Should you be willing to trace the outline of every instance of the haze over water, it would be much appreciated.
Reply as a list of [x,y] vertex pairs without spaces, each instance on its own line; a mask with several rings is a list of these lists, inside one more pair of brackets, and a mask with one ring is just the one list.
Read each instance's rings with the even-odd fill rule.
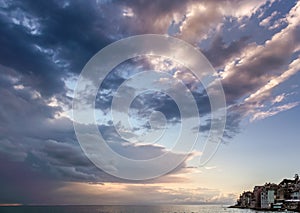
[[238,209],[226,208],[226,206],[212,205],[177,205],[155,206],[125,206],[119,205],[121,206],[106,205],[108,206],[38,206],[30,206],[8,207],[1,207],[0,210],[1,213],[41,213],[39,212],[48,213],[253,213],[258,211],[244,209]]

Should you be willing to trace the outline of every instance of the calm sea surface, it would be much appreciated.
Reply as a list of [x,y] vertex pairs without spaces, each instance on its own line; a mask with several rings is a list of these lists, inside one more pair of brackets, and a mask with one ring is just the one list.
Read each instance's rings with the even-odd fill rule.
[[203,205],[198,206],[194,205],[174,205],[172,206],[30,206],[8,207],[0,207],[0,213],[254,213],[258,211],[236,209],[229,209],[225,207],[221,206]]

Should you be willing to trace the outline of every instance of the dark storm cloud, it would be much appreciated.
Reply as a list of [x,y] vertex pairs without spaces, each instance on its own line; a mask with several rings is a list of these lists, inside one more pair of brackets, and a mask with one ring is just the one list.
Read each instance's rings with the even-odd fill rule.
[[[58,128],[50,124],[51,119],[54,119],[55,113],[63,110],[59,107],[54,107],[48,106],[45,100],[38,96],[36,92],[29,87],[25,87],[19,84],[19,80],[23,77],[13,70],[4,67],[0,67],[1,72],[6,74],[0,76],[0,93],[2,98],[0,108],[0,116],[1,130],[3,134],[8,136],[15,135],[24,135],[29,136],[39,130],[39,127],[47,125],[49,128],[47,133],[53,129]],[[64,119],[57,121],[61,124],[60,127],[62,132],[68,129],[63,128],[64,124]],[[40,136],[42,137],[44,132],[39,132]]]
[[[76,141],[72,123],[68,118],[55,118],[55,113],[60,113],[62,109],[59,107],[52,107],[47,104],[44,99],[38,96],[30,88],[22,87],[18,88],[19,85],[16,79],[20,79],[20,75],[12,70],[1,66],[1,71],[7,75],[0,75],[0,95],[2,98],[0,108],[0,139],[1,143],[0,150],[0,155],[10,160],[20,162],[24,162],[32,167],[49,174],[52,177],[60,176],[59,166],[72,167],[84,167],[82,166],[92,167],[92,164],[87,160]],[[78,177],[75,168],[73,177],[70,172],[68,177],[62,175],[61,180],[79,180],[83,179],[87,181],[95,181],[96,178],[90,178]],[[98,171],[94,168],[93,172]],[[57,143],[55,141],[61,141]]]
[[6,7],[1,8],[0,19],[1,28],[0,31],[0,43],[1,47],[0,60],[0,64],[10,67],[24,74],[24,83],[36,88],[44,95],[48,96],[57,93],[63,93],[64,87],[63,78],[67,76],[68,72],[77,73],[81,70],[86,62],[98,51],[114,39],[109,37],[111,32],[117,35],[119,33],[106,24],[109,20],[104,13],[105,9],[103,5],[97,5],[95,1],[90,1],[83,3],[79,1],[71,1],[68,6],[62,7],[63,2],[57,1],[30,1],[18,1],[10,2]]
[[2,203],[31,203],[35,202],[39,203],[43,203],[46,201],[52,201],[55,192],[58,188],[63,186],[63,183],[51,180],[47,175],[42,173],[33,171],[31,166],[22,162],[18,162],[9,160],[8,161],[5,155],[0,155],[0,167],[1,171],[6,171],[1,173],[0,178],[0,188],[1,186],[0,201]]
[[[5,161],[13,161],[11,169],[12,175],[19,181],[18,186],[27,190],[27,186],[22,186],[22,182],[19,178],[18,171],[13,171],[21,167],[30,168],[27,172],[29,177],[23,182],[29,185],[35,183],[36,178],[41,182],[45,181],[46,186],[49,181],[50,187],[57,181],[68,181],[101,183],[102,182],[128,182],[114,177],[105,173],[90,162],[81,149],[76,139],[72,123],[67,117],[56,117],[57,113],[63,112],[61,107],[49,106],[46,100],[36,94],[35,91],[27,87],[20,87],[20,74],[13,70],[5,67],[1,67],[1,71],[6,74],[0,76],[0,94],[2,98],[0,109],[0,157],[5,159]],[[103,125],[98,128],[105,139],[114,151],[120,154],[133,159],[149,158],[161,155],[167,151],[164,148],[150,145],[138,146],[130,144],[122,144],[127,141],[121,139],[113,126]],[[36,172],[44,175],[33,178],[33,182],[30,182],[30,177]],[[180,168],[184,169],[185,165],[184,161],[175,172],[180,172]],[[33,189],[29,190],[34,197],[37,192]],[[7,168],[3,162],[3,172]],[[4,198],[0,202],[8,202]],[[4,183],[6,177],[2,176]],[[173,157],[177,157],[176,152]],[[12,190],[12,194],[17,191]],[[24,194],[19,191],[18,194]]]

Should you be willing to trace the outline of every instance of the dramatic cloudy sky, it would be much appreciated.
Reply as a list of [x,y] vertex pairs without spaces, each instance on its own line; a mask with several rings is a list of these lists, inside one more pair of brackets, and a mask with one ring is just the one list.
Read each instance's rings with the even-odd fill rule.
[[[68,0],[0,0],[0,171],[0,204],[12,203],[31,204],[141,204],[174,203],[178,204],[213,203],[233,203],[240,191],[250,189],[257,184],[263,184],[267,181],[278,182],[285,177],[292,177],[299,169],[300,87],[300,2],[296,0],[155,0],[151,1],[135,0],[94,0],[88,1]],[[200,145],[174,170],[159,178],[143,181],[124,180],[110,175],[93,165],[85,155],[78,142],[73,128],[72,107],[73,92],[81,70],[93,55],[106,46],[120,39],[139,34],[162,34],[176,37],[189,43],[202,52],[216,70],[216,78],[222,82],[227,104],[227,122],[221,146],[215,156],[204,166],[199,167]],[[100,131],[111,149],[126,157],[138,160],[153,158],[169,152],[175,139],[172,134],[167,135],[168,140],[161,144],[132,144],[120,138],[111,119],[110,108],[113,96],[120,85],[132,76],[143,71],[154,70],[167,73],[186,84],[196,100],[203,123],[198,128],[203,137],[207,134],[211,121],[209,117],[211,109],[207,95],[199,82],[188,69],[177,63],[161,57],[147,56],[128,60],[116,67],[107,77],[99,90],[96,101],[96,112]],[[149,113],[155,110],[161,111],[165,116],[168,125],[176,132],[181,120],[179,109],[171,98],[163,93],[153,91],[139,96],[133,102],[129,113],[135,126],[135,131],[139,133],[149,129]],[[173,152],[171,156],[175,159],[181,154]],[[187,105],[184,111],[190,111]]]

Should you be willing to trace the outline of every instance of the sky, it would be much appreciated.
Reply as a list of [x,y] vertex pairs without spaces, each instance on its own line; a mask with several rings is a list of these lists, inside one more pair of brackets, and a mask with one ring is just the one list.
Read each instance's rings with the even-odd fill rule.
[[[299,170],[300,84],[300,2],[296,0],[174,0],[154,1],[130,0],[117,1],[109,0],[71,1],[61,0],[23,1],[0,0],[0,171],[0,204],[193,204],[214,203],[233,204],[241,192],[268,182],[278,183],[284,178],[292,178]],[[72,104],[77,83],[86,64],[98,51],[121,39],[144,34],[159,34],[183,40],[204,54],[215,70],[212,84],[217,81],[221,83],[226,101],[226,124],[220,146],[214,156],[204,166],[199,159],[204,155],[203,146],[211,125],[214,121],[211,117],[212,109],[208,91],[195,74],[181,63],[161,56],[139,56],[122,62],[108,74],[96,92],[95,107],[96,126],[112,151],[126,157],[138,161],[151,159],[169,153],[168,161],[156,165],[158,169],[182,157],[182,153],[173,150],[182,121],[191,121],[194,117],[190,114],[192,107],[187,103],[182,109],[171,96],[159,91],[150,90],[136,96],[128,109],[119,107],[117,111],[119,117],[129,114],[130,121],[134,128],[129,132],[119,123],[113,123],[111,111],[113,100],[124,81],[129,96],[137,93],[134,87],[151,85],[149,78],[143,78],[142,73],[152,71],[160,77],[156,79],[162,86],[171,85],[178,94],[179,82],[183,82],[197,104],[200,122],[197,127],[189,125],[191,139],[196,134],[200,135],[195,146],[175,167],[160,177],[143,180],[134,180],[112,175],[108,171],[117,171],[114,163],[109,162],[101,168],[94,165],[82,148],[75,133],[73,122],[77,122],[72,113]],[[153,115],[163,119],[169,131],[159,143],[133,142],[134,136],[149,133],[152,123],[148,121]],[[134,168],[125,168],[126,172],[134,176],[140,176],[139,171]],[[81,126],[88,129],[90,125],[82,121]],[[131,78],[142,76],[132,83]],[[161,113],[150,115],[154,110]]]

